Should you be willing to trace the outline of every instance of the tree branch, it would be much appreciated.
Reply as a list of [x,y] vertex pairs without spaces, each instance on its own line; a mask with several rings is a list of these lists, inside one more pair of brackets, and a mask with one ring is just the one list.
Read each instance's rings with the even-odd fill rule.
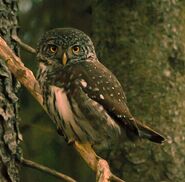
[[33,54],[37,53],[36,52],[36,50],[30,46],[21,41],[21,39],[16,35],[18,34],[13,34],[12,37],[13,40],[17,42],[20,46],[22,48],[28,52],[32,53]]
[[68,182],[77,182],[77,181],[68,176],[54,170],[42,165],[37,163],[30,160],[25,159],[21,159],[21,164],[27,166],[31,168],[38,169],[40,171],[42,171],[51,175],[59,178],[60,179],[64,180]]
[[[14,75],[21,84],[25,86],[28,90],[40,104],[46,112],[48,112],[47,111],[43,104],[43,98],[42,96],[40,87],[32,72],[27,68],[26,68],[22,62],[19,57],[17,57],[14,53],[8,46],[4,40],[0,37],[0,57],[4,60],[5,60],[9,69]],[[96,172],[97,176],[97,182],[109,182],[110,180],[120,182],[124,182],[124,181],[114,175],[110,172],[110,169],[108,163],[104,160],[97,156],[93,149],[91,148],[90,144],[81,144],[77,142],[74,142],[73,147],[79,152],[81,156],[87,163],[90,167],[90,168]],[[23,46],[24,48],[26,44],[22,43],[22,42],[19,38],[17,42],[21,45],[25,45]],[[32,51],[32,53],[34,52],[36,51]]]

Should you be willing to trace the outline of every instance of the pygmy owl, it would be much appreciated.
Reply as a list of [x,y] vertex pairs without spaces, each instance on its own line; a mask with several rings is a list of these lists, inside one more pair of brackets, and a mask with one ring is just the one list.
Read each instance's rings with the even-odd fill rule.
[[58,130],[61,131],[65,138],[69,143],[75,141],[83,143],[89,142],[94,149],[110,149],[120,138],[122,132],[134,134],[136,136],[149,139],[151,141],[158,143],[162,143],[164,139],[160,134],[144,125],[133,117],[126,104],[126,100],[124,92],[119,82],[112,72],[107,69],[104,65],[100,63],[96,55],[94,46],[90,38],[86,34],[79,30],[71,28],[59,28],[48,31],[44,34],[39,44],[37,52],[37,59],[39,62],[39,67],[37,77],[43,92],[44,104],[56,125]]

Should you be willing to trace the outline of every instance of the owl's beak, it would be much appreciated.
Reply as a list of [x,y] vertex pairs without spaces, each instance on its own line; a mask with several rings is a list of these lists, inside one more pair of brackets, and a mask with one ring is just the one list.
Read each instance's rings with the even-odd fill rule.
[[62,57],[62,61],[63,65],[66,65],[67,61],[67,57],[65,52],[64,52]]

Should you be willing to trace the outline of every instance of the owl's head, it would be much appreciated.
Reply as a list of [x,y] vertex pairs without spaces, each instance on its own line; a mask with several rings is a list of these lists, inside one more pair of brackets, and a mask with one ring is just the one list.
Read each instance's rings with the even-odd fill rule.
[[37,54],[37,59],[42,62],[48,65],[61,65],[63,66],[72,63],[72,62],[83,61],[97,57],[96,56],[95,50],[91,40],[85,33],[79,30],[72,28],[57,28],[49,31],[44,34],[41,40],[38,45]]

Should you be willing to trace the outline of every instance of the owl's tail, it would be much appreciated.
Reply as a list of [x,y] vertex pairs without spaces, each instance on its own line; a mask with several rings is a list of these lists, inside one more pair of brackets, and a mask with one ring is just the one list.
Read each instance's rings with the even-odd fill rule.
[[147,126],[138,121],[136,121],[136,124],[138,129],[138,133],[139,137],[148,139],[149,140],[156,143],[160,143],[160,144],[164,142],[165,138],[160,134]]

